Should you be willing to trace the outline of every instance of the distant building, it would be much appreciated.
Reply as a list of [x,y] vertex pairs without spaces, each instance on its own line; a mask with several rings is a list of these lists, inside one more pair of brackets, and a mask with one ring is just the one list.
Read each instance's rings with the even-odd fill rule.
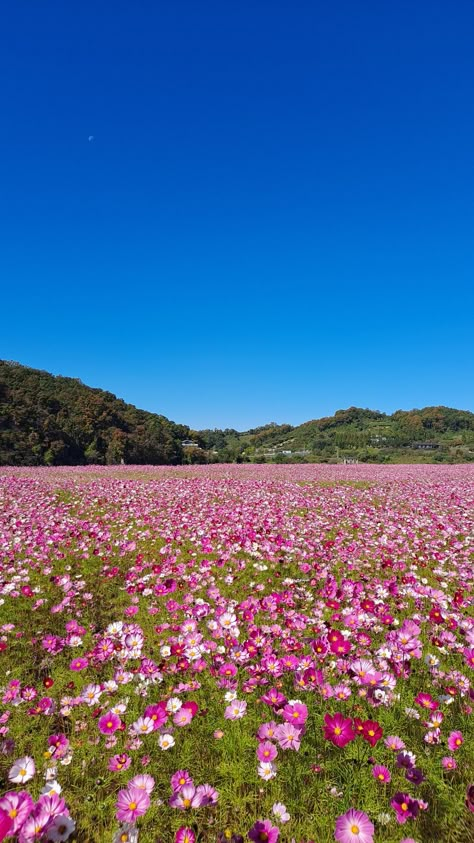
[[426,441],[427,442],[413,442],[411,446],[412,449],[421,450],[434,450],[439,448],[439,443]]
[[199,444],[191,440],[185,440],[181,442],[182,447],[200,448]]

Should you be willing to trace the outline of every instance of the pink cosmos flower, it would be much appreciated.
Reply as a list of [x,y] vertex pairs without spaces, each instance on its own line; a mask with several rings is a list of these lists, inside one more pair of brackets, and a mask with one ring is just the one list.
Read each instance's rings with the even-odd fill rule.
[[345,813],[337,818],[334,835],[335,839],[339,843],[373,843],[374,826],[367,815],[363,812],[355,809],[350,809]]
[[245,714],[247,707],[247,703],[244,701],[240,701],[236,699],[231,704],[227,706],[225,710],[224,715],[226,719],[235,720],[243,718]]
[[179,790],[175,791],[169,800],[169,805],[180,810],[186,810],[192,808],[199,808],[202,804],[201,794],[191,781],[190,783],[181,786]]
[[105,715],[101,716],[98,721],[98,727],[101,733],[106,734],[112,734],[120,728],[121,724],[121,720],[117,715],[110,711]]
[[174,724],[181,727],[188,725],[193,719],[193,715],[191,709],[183,705],[179,711],[174,715],[173,720]]
[[77,658],[72,661],[69,666],[69,669],[75,671],[80,671],[88,667],[88,659],[84,658]]
[[270,820],[264,820],[262,821],[257,821],[248,833],[248,838],[255,843],[276,843],[279,836],[279,830],[277,827],[273,826]]
[[145,717],[150,718],[153,722],[153,727],[155,731],[164,724],[168,718],[168,714],[166,710],[165,704],[158,703],[151,705],[146,708],[144,713]]
[[150,796],[155,786],[155,780],[151,775],[147,774],[138,774],[130,780],[129,785],[145,791]]
[[405,749],[405,743],[397,736],[388,736],[384,741],[385,746],[389,749],[393,751],[399,751]]
[[18,792],[12,791],[6,793],[0,800],[0,807],[8,816],[12,820],[11,834],[17,834],[32,811],[34,807],[34,803],[30,795],[25,791]]
[[443,757],[441,763],[444,769],[451,770],[453,770],[457,768],[457,763],[453,757]]
[[278,726],[275,732],[275,737],[282,749],[292,749],[298,751],[300,747],[301,739],[301,730],[290,723],[285,723]]
[[188,827],[182,826],[176,831],[175,837],[175,843],[195,843],[196,838],[194,833],[192,829]]
[[346,744],[355,739],[356,735],[353,729],[351,719],[345,718],[341,713],[337,713],[332,716],[329,714],[324,715],[324,737],[338,747],[343,748]]
[[261,761],[271,762],[276,758],[278,753],[276,747],[271,741],[265,741],[260,743],[256,750],[257,758]]
[[286,704],[282,710],[282,715],[285,720],[290,723],[297,726],[303,726],[308,718],[308,708],[302,703]]
[[447,741],[449,749],[453,752],[458,750],[462,745],[464,741],[463,734],[459,731],[452,731],[449,736]]
[[390,772],[386,766],[380,765],[374,765],[372,768],[372,774],[375,779],[385,784],[391,782],[391,776]]
[[192,778],[187,770],[177,770],[171,778],[171,787],[173,792],[177,792],[185,785],[194,785]]
[[13,821],[7,812],[0,808],[0,841],[4,841],[5,837],[10,836],[10,832],[14,833],[13,830]]
[[270,722],[262,724],[259,728],[257,732],[257,737],[261,740],[270,740],[275,737],[275,732],[277,728],[277,723],[271,720]]
[[113,772],[124,771],[128,769],[131,763],[131,757],[125,754],[119,754],[111,757],[108,762],[108,770]]
[[404,824],[408,819],[416,817],[419,811],[419,806],[418,801],[413,799],[408,793],[397,792],[390,803],[395,812],[397,821],[401,824]]
[[119,791],[116,804],[116,817],[119,822],[134,822],[140,816],[145,814],[150,804],[150,798],[147,792],[130,784],[128,787]]
[[434,700],[430,694],[426,693],[419,693],[415,699],[415,703],[416,703],[423,708],[432,711],[438,710],[439,706],[438,702]]

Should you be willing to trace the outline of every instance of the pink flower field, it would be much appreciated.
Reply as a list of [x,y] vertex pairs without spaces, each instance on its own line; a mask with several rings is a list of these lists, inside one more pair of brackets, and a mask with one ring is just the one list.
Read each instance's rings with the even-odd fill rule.
[[474,467],[464,466],[216,465],[197,467],[114,466],[103,468],[0,469],[0,841],[152,843],[277,843],[474,843]]

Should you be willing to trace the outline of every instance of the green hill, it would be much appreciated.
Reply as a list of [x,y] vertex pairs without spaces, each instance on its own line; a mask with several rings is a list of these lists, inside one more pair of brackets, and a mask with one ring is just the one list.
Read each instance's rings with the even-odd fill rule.
[[443,407],[428,407],[420,410],[398,411],[390,415],[372,410],[353,407],[337,411],[333,416],[310,421],[298,426],[270,424],[244,432],[233,429],[193,431],[188,426],[175,424],[164,416],[140,410],[103,390],[90,388],[77,379],[56,376],[7,361],[0,361],[0,465],[50,465],[113,464],[123,462],[130,464],[171,464],[220,461],[287,462],[321,462],[351,460],[366,462],[474,462],[474,413]]
[[140,410],[105,391],[85,386],[80,380],[58,376],[5,361],[0,361],[0,465],[96,464],[125,462],[133,464],[159,463],[180,463],[183,459],[182,441],[189,437],[189,427],[174,424],[163,416]]

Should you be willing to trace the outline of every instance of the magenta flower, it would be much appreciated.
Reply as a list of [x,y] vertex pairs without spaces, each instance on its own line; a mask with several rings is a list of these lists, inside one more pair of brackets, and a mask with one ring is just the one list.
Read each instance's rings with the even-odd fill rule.
[[395,812],[397,821],[401,824],[404,824],[408,819],[415,818],[419,811],[419,806],[418,801],[413,799],[408,793],[397,792],[390,803]]
[[290,723],[297,726],[303,726],[307,720],[308,712],[306,705],[299,703],[285,705],[282,712],[282,715],[285,720]]
[[13,834],[13,821],[7,812],[0,808],[0,841],[9,836],[11,831]]
[[116,804],[116,817],[119,822],[134,822],[140,816],[145,814],[150,804],[150,798],[146,791],[130,785],[128,787],[119,791]]
[[355,739],[356,735],[353,729],[351,719],[345,718],[339,712],[334,715],[326,714],[324,718],[325,723],[324,730],[324,737],[338,747],[343,748],[346,744]]
[[108,770],[115,772],[124,771],[128,769],[131,763],[131,757],[126,754],[119,754],[111,757],[108,762]]
[[195,843],[196,838],[194,833],[192,829],[188,827],[182,826],[176,831],[175,837],[175,843]]
[[34,807],[34,803],[30,795],[25,791],[16,792],[12,791],[6,793],[0,800],[0,807],[8,816],[12,820],[11,834],[17,834],[32,811]]
[[372,768],[372,775],[376,780],[385,784],[391,782],[391,776],[390,772],[386,766],[380,765],[374,765]]
[[443,757],[441,763],[444,769],[449,770],[453,770],[457,768],[457,763],[453,757]]
[[447,741],[449,749],[453,752],[459,749],[462,744],[463,744],[464,740],[462,733],[459,731],[452,731],[449,736]]
[[88,667],[88,659],[84,658],[77,658],[72,661],[69,666],[69,669],[75,671],[80,671]]
[[465,804],[469,811],[474,812],[474,784],[472,784],[467,787]]
[[421,707],[431,711],[435,711],[439,706],[438,702],[434,700],[430,694],[426,693],[419,693],[415,699],[415,703]]
[[262,821],[257,821],[248,833],[248,838],[255,843],[276,843],[279,836],[279,830],[277,827],[273,826],[270,820],[264,820]]
[[171,778],[171,787],[173,792],[177,792],[185,785],[193,785],[193,781],[188,771],[186,770],[178,770]]
[[271,741],[265,741],[260,743],[256,750],[257,758],[261,761],[271,762],[276,758],[278,753],[276,747]]
[[149,706],[145,709],[144,716],[151,719],[153,722],[153,727],[155,731],[164,724],[168,718],[168,714],[166,708],[164,704],[154,704]]
[[120,728],[121,724],[121,720],[117,715],[110,711],[105,715],[101,716],[98,721],[98,727],[101,733],[106,734],[112,734]]
[[363,812],[355,809],[350,809],[345,813],[337,818],[334,835],[335,839],[339,843],[373,843],[374,826],[367,815]]

